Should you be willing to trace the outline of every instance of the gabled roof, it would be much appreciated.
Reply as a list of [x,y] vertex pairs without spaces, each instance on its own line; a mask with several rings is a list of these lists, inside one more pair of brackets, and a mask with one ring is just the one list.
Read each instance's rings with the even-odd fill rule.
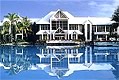
[[[55,15],[57,11],[52,11],[45,16],[46,17],[40,18],[42,19],[35,24],[50,24],[50,19]],[[69,18],[73,18],[73,17],[70,13],[66,11],[61,11]]]
[[[114,22],[110,20],[112,19],[108,17],[75,17],[68,12],[66,11],[60,11],[65,15],[66,15],[67,18],[68,16],[68,20],[69,22],[67,23],[72,24],[85,24],[86,21],[88,21],[92,23],[92,25],[108,25]],[[54,20],[54,15],[56,14],[58,14],[56,13],[60,10],[59,9],[56,11],[52,11],[40,20],[35,24],[50,24],[50,19],[52,19],[53,18]]]
[[88,21],[93,25],[108,25],[114,22],[110,20],[112,19],[108,17],[73,17],[75,18],[69,19],[69,24],[84,24]]

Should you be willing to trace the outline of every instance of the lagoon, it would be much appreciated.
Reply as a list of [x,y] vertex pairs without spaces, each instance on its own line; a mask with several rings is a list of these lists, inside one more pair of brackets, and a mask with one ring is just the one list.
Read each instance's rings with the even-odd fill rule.
[[89,45],[80,47],[76,46],[42,46],[38,45],[20,46],[11,46],[7,45],[5,46],[0,46],[0,80],[70,80],[68,79],[73,80],[118,80],[119,78],[119,46],[87,46]]

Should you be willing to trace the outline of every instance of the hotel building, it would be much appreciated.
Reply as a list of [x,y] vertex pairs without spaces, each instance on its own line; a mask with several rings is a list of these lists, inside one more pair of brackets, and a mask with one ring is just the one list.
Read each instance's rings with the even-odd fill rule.
[[[35,22],[37,26],[32,26],[37,28],[36,32],[33,32],[38,36],[38,40],[41,41],[62,41],[60,40],[65,41],[63,40],[68,41],[79,41],[86,40],[84,41],[101,40],[109,40],[110,28],[112,23],[111,18],[107,17],[78,17],[74,16],[68,12],[67,11],[63,11],[59,9],[56,11],[52,11],[48,13],[45,17],[41,18],[29,18],[29,21],[30,19],[31,23],[34,23]],[[6,18],[5,17],[1,23],[0,21],[0,26],[2,26],[5,21],[10,21]],[[16,33],[16,39],[18,34],[18,36],[21,35],[23,40],[23,35],[22,33],[18,33],[17,35]],[[2,30],[1,28],[0,30]]]
[[39,40],[79,40],[92,41],[92,37],[95,40],[108,40],[109,38],[108,36],[110,32],[110,28],[112,23],[111,18],[103,17],[76,17],[70,14],[69,12],[60,10],[59,8],[57,11],[52,11],[35,23],[38,25],[39,29],[39,31],[35,34],[39,36]]

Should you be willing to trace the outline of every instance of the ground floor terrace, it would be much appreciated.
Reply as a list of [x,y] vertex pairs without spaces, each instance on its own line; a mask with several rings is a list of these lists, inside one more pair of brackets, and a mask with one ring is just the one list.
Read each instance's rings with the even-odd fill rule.
[[[71,34],[65,33],[67,34],[62,33],[54,34],[50,34],[44,33],[42,34],[38,34],[37,37],[38,35],[38,40],[42,41],[43,40],[47,40],[45,41],[50,40],[72,40],[76,41],[74,40],[79,41],[87,41],[85,40],[86,38],[84,34],[79,34],[75,33]],[[93,40],[88,40],[88,39],[86,40],[90,41],[94,40],[95,41],[109,41],[110,39],[110,35],[108,34],[96,34],[96,33],[92,35],[89,35],[89,39],[91,38]],[[87,36],[87,38],[88,38],[88,37]]]
[[39,36],[39,40],[78,40],[82,39],[82,35],[78,34],[39,34],[41,35],[37,35]]

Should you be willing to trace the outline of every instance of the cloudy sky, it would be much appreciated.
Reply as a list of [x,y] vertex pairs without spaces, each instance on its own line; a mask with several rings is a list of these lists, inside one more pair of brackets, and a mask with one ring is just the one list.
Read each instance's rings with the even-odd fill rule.
[[23,16],[28,16],[30,18],[40,18],[44,16],[48,13],[53,10],[62,9],[60,10],[65,10],[69,12],[73,15],[78,16],[93,16],[104,17],[102,16],[107,17],[111,17],[114,11],[117,7],[119,4],[119,0],[0,0],[0,20],[2,20],[5,14],[6,16],[8,12],[9,13],[16,13]]

